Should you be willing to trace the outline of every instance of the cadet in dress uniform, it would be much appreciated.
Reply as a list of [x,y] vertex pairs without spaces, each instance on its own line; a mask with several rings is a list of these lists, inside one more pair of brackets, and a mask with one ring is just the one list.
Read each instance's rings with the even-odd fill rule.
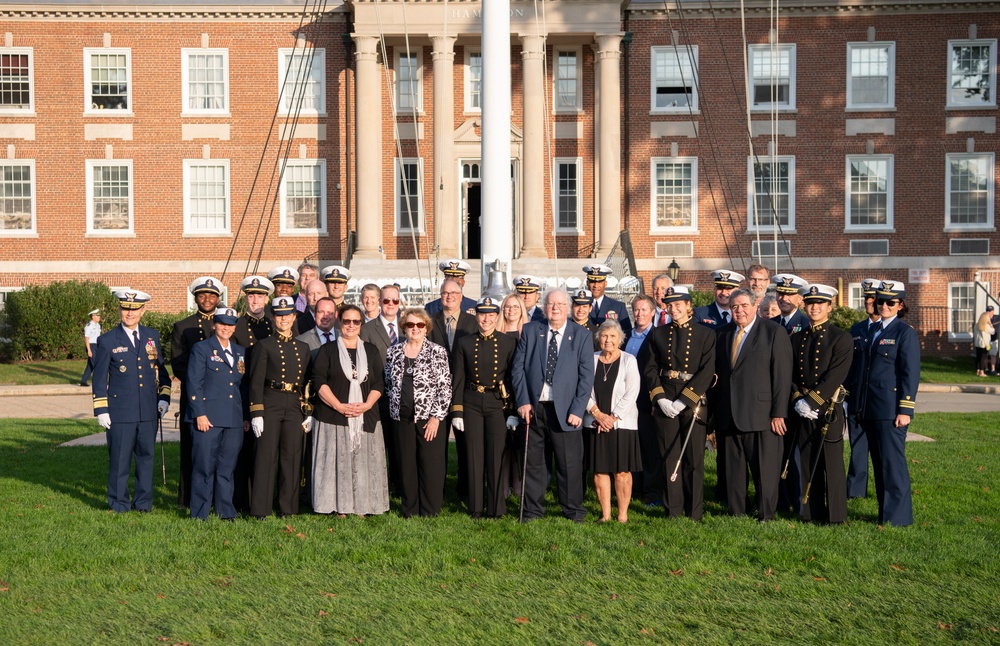
[[869,336],[881,319],[875,305],[876,290],[883,280],[872,278],[867,278],[861,281],[861,286],[867,318],[854,324],[849,330],[853,340],[853,361],[845,385],[848,391],[845,403],[851,452],[847,474],[847,498],[867,498],[869,452],[867,435],[863,432],[856,416],[852,414],[851,406],[860,401],[859,395],[855,396],[851,389],[856,388],[857,368],[865,363],[863,356],[866,352]]
[[617,320],[622,328],[623,338],[627,338],[632,329],[632,323],[625,303],[605,295],[607,284],[607,277],[612,275],[612,269],[606,265],[598,264],[583,266],[583,271],[586,275],[587,287],[592,293],[593,299],[592,309],[589,317],[594,328],[599,328],[600,324],[609,319]]
[[[272,294],[273,298],[285,297],[285,296],[294,298],[294,292],[299,276],[297,270],[289,266],[278,266],[268,272],[267,277],[271,282],[273,286],[273,290]],[[292,325],[291,332],[293,338],[301,333],[298,327],[298,321],[294,320]],[[266,316],[273,321],[275,316],[272,306],[269,302],[266,308]]]
[[729,270],[715,270],[710,273],[714,284],[715,301],[711,304],[699,307],[694,309],[693,317],[696,322],[713,329],[717,329],[733,321],[730,305],[730,296],[733,290],[739,287],[745,278],[742,274]]
[[476,316],[479,328],[477,334],[457,338],[451,360],[453,394],[451,407],[452,425],[455,431],[464,435],[467,479],[467,503],[470,515],[474,518],[482,517],[483,510],[483,491],[484,473],[486,484],[486,517],[499,518],[505,514],[506,489],[501,484],[501,465],[507,434],[506,419],[512,412],[510,371],[517,342],[510,336],[494,332],[499,313],[499,303],[487,295],[476,304]]
[[591,332],[594,338],[595,351],[599,350],[599,341],[597,331],[597,326],[593,325],[589,317],[593,304],[593,295],[589,290],[580,288],[570,292],[570,297],[572,317],[573,322],[577,323]]
[[896,527],[913,524],[911,485],[905,454],[905,440],[908,426],[915,412],[915,401],[920,373],[920,349],[916,331],[901,319],[906,313],[905,288],[902,282],[886,280],[881,283],[876,292],[876,306],[882,320],[871,333],[866,349],[855,372],[856,397],[851,397],[850,413],[858,417],[862,430],[868,437],[879,509],[878,520],[880,524],[890,522]]
[[233,475],[245,431],[248,427],[241,398],[241,383],[247,367],[244,348],[231,341],[238,319],[236,309],[220,308],[213,315],[214,333],[209,339],[195,344],[190,354],[187,373],[188,411],[188,422],[192,424],[192,461],[191,518],[206,520],[213,505],[218,517],[224,520],[233,520],[238,512],[233,503],[234,488]]
[[541,287],[543,281],[539,278],[531,275],[522,275],[515,278],[514,282],[514,286],[516,294],[523,302],[527,311],[528,322],[545,322],[546,318],[543,308],[538,305]]
[[188,289],[195,298],[197,312],[173,324],[171,338],[171,366],[174,378],[180,381],[181,392],[180,401],[180,474],[178,486],[178,507],[182,509],[190,506],[190,494],[192,466],[191,457],[192,443],[191,426],[187,421],[188,396],[187,391],[187,366],[191,349],[195,344],[212,336],[212,318],[220,300],[222,283],[218,279],[208,276],[203,276],[193,280]]
[[[694,411],[714,381],[716,337],[712,331],[692,320],[691,296],[687,287],[668,287],[662,300],[672,323],[654,328],[639,352],[638,363],[644,374],[644,385],[653,404],[653,416],[657,429],[661,462],[663,504],[669,518],[687,514],[693,521],[701,520],[704,506],[704,458],[706,429],[699,419],[692,425]],[[680,478],[672,483],[669,479],[679,458],[681,462]],[[690,427],[691,437],[682,456],[681,447]],[[703,406],[698,418],[707,419],[707,411]]]
[[772,279],[776,298],[781,314],[770,319],[782,325],[792,335],[810,326],[810,320],[800,309],[802,302],[801,290],[809,285],[805,280],[793,274],[784,273],[775,275]]
[[290,336],[296,313],[293,296],[274,298],[270,306],[275,315],[276,333],[254,345],[250,367],[250,385],[249,389],[251,424],[257,440],[250,515],[261,518],[271,515],[273,507],[276,464],[278,471],[278,511],[281,517],[298,513],[300,472],[304,434],[311,426],[312,418],[305,416],[311,412],[305,392],[310,355],[309,345]]
[[331,265],[321,269],[321,278],[326,284],[329,296],[334,302],[338,315],[337,329],[339,330],[339,313],[345,304],[345,294],[352,274],[347,267],[336,265]]
[[805,491],[809,481],[810,472],[818,457],[817,452],[822,451],[811,485],[809,499],[801,505],[802,519],[808,521],[842,523],[847,521],[846,482],[843,452],[844,414],[841,391],[842,385],[849,371],[852,359],[852,342],[850,334],[828,322],[833,308],[832,302],[839,292],[835,288],[820,284],[813,284],[800,289],[811,325],[791,336],[793,356],[792,402],[796,415],[790,416],[792,435],[797,438],[801,453],[800,477],[801,491]]
[[[157,422],[168,410],[171,390],[170,379],[165,367],[158,332],[139,324],[145,305],[151,297],[142,291],[124,290],[115,293],[120,305],[121,324],[99,337],[95,351],[92,387],[95,417],[106,431],[109,457],[108,500],[111,510],[118,513],[134,510],[148,512],[152,507],[154,453]],[[135,490],[130,503],[128,481],[133,455],[135,460]]]
[[[241,281],[240,288],[244,295],[247,307],[245,313],[238,318],[232,339],[244,349],[246,367],[251,364],[253,345],[273,334],[274,326],[273,322],[267,315],[267,309],[274,287],[270,280],[261,276],[248,276]],[[234,472],[234,483],[233,504],[238,512],[248,514],[250,509],[251,486],[254,468],[256,438],[250,433],[245,432]],[[240,383],[240,390],[244,419],[249,420],[249,378],[243,378]]]
[[[456,259],[449,259],[439,262],[439,269],[444,275],[446,279],[454,279],[463,291],[466,283],[466,275],[471,270],[471,266],[467,262]],[[444,309],[441,297],[427,303],[424,307],[425,311],[432,317]],[[463,294],[460,306],[461,311],[468,312],[475,309],[477,303],[474,299],[467,297]]]

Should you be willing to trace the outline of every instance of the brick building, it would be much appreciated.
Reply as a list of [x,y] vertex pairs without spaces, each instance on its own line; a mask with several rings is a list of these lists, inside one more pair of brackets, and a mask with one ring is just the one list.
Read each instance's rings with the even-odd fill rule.
[[[558,256],[564,274],[610,251],[621,231],[628,231],[640,275],[647,280],[676,258],[682,283],[708,288],[707,271],[726,266],[740,270],[760,256],[767,266],[843,287],[846,304],[856,304],[858,282],[869,275],[907,281],[914,321],[932,353],[968,352],[972,322],[1000,285],[996,227],[997,59],[1000,7],[995,2],[816,1],[773,9],[763,2],[707,2],[511,1],[511,160],[514,267],[544,267]],[[191,277],[222,273],[232,289],[246,272],[310,258],[324,264],[350,257],[370,275],[413,275],[412,258],[479,257],[481,2],[359,0],[301,5],[283,0],[232,5],[183,2],[167,5],[44,1],[30,4],[0,2],[0,292],[72,277],[149,290],[158,309],[182,309]]]

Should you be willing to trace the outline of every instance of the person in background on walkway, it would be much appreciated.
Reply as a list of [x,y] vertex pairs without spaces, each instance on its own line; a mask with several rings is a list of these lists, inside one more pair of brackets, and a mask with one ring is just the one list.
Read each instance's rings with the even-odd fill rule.
[[361,304],[364,314],[364,322],[366,323],[376,318],[380,315],[380,297],[381,291],[377,284],[371,283],[367,283],[362,287],[360,295]]
[[997,367],[998,347],[1000,347],[998,343],[998,334],[1000,334],[1000,315],[995,315],[991,317],[991,324],[994,328],[989,355],[990,369],[988,374],[992,376],[997,375]]
[[[170,378],[165,366],[158,331],[138,324],[151,297],[147,293],[135,290],[123,290],[115,293],[119,301],[121,323],[99,337],[95,353],[92,391],[94,412],[100,426],[106,430],[109,459],[108,502],[112,512],[121,513],[131,510],[149,512],[152,508],[154,451],[158,420],[168,412],[171,390]],[[135,461],[135,479],[134,492],[130,502],[128,483],[133,456]]]
[[992,340],[995,330],[991,320],[994,307],[990,305],[986,309],[980,316],[974,328],[974,342],[976,366],[976,375],[982,377],[987,376],[987,372],[992,372],[990,364],[990,352],[992,344]]
[[308,308],[308,302],[306,296],[307,287],[310,282],[319,278],[319,267],[310,263],[304,262],[298,266],[298,282],[299,290],[296,299],[296,311],[303,312]]
[[623,335],[618,321],[610,319],[604,321],[597,330],[602,350],[594,354],[593,362],[595,375],[584,421],[586,448],[586,468],[594,473],[594,484],[602,514],[597,522],[604,523],[611,519],[611,481],[613,473],[619,523],[626,523],[632,492],[632,472],[642,472],[643,465],[637,428],[638,424],[637,398],[642,390],[640,372],[634,356],[620,349]]
[[853,341],[853,357],[849,373],[845,381],[845,387],[848,392],[844,405],[846,410],[850,448],[850,455],[846,482],[848,498],[863,498],[867,497],[868,481],[869,441],[854,412],[859,406],[861,401],[860,384],[860,367],[865,364],[865,356],[870,336],[880,317],[875,305],[876,290],[882,281],[874,278],[866,278],[861,281],[861,287],[867,318],[852,325],[849,331]]
[[213,336],[192,346],[187,369],[187,392],[190,398],[187,409],[188,423],[192,424],[192,454],[191,519],[207,520],[213,504],[218,517],[223,520],[233,521],[238,513],[233,503],[234,487],[234,471],[243,441],[244,432],[249,429],[249,422],[245,419],[241,395],[241,383],[247,368],[244,349],[231,341],[238,319],[238,313],[232,308],[219,308],[213,315]]
[[405,342],[396,344],[389,348],[386,361],[385,378],[390,404],[390,414],[396,426],[399,451],[402,489],[401,515],[405,518],[415,515],[429,517],[439,515],[442,506],[446,471],[448,428],[440,426],[446,417],[452,394],[448,355],[446,349],[426,338],[432,322],[423,308],[408,308],[401,316],[405,332]]
[[88,313],[90,320],[84,327],[84,337],[88,358],[87,364],[79,384],[82,388],[89,386],[89,380],[93,370],[94,353],[98,339],[102,333],[100,322],[101,320],[101,314],[99,309],[94,309]]

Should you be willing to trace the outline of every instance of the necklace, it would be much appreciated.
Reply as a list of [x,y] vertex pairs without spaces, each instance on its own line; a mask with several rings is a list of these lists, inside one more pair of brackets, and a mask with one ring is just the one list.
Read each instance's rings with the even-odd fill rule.
[[603,374],[602,381],[606,383],[611,368],[612,368],[617,360],[616,358],[609,363],[601,362],[603,369]]

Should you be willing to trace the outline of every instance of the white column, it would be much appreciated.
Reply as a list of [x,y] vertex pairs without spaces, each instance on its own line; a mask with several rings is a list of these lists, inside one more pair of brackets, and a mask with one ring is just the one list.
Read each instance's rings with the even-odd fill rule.
[[522,202],[522,240],[521,257],[547,257],[544,242],[544,214],[545,198],[544,137],[549,135],[544,130],[544,95],[546,83],[544,77],[544,38],[538,35],[520,36],[522,43],[523,78],[523,150],[522,154],[523,178],[521,186]]
[[460,217],[456,200],[456,180],[453,139],[454,117],[453,75],[454,71],[454,45],[456,38],[451,36],[433,36],[432,40],[433,78],[434,85],[433,104],[433,164],[434,212],[439,252],[442,257],[458,257],[460,240]]
[[598,255],[609,254],[621,230],[621,178],[620,173],[621,135],[620,74],[619,70],[621,33],[597,35],[596,39],[598,44],[597,56],[600,70],[600,97],[599,101],[600,125],[599,151],[600,157],[600,191],[598,209],[600,221]]
[[511,145],[510,128],[511,120],[510,29],[509,0],[483,0],[483,28],[482,139],[482,285],[488,284],[489,265],[496,259],[505,264],[508,273],[513,252],[513,230],[510,161]]
[[378,37],[353,35],[356,45],[356,103],[355,107],[356,139],[356,178],[357,248],[354,254],[355,258],[383,258],[380,248],[382,242],[382,200],[383,162],[381,129],[382,125],[381,82],[378,64]]

